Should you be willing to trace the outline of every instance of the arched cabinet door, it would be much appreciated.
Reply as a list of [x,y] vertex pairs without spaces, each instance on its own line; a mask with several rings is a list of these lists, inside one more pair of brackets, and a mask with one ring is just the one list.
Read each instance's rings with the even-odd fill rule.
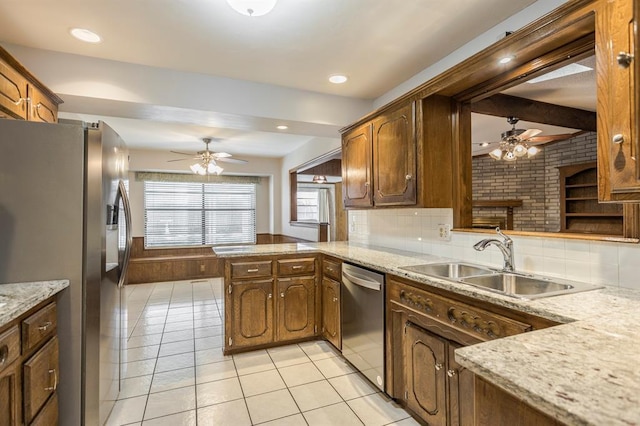
[[278,317],[277,323],[278,335],[278,340],[283,341],[313,336],[315,333],[315,277],[309,277],[281,278],[277,279]]
[[273,279],[264,279],[266,280],[238,281],[232,283],[232,311],[233,319],[232,344],[234,348],[248,346],[259,345],[274,342],[273,313]]
[[343,195],[344,207],[372,207],[372,175],[371,171],[372,163],[372,127],[371,123],[367,123],[344,134],[342,138],[342,169]]
[[324,277],[322,281],[322,332],[323,338],[333,344],[336,348],[341,349],[341,341],[340,292],[340,283],[329,278]]

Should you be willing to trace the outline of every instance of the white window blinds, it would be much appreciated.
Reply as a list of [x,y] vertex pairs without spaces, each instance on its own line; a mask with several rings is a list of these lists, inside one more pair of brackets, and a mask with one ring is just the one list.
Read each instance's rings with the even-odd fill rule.
[[145,228],[145,246],[150,247],[196,245],[253,244],[256,240],[256,184],[167,182],[144,181]]

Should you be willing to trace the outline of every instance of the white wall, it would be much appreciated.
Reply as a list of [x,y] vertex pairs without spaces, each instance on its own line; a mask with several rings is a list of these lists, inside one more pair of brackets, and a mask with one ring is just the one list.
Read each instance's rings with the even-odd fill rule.
[[[280,159],[251,157],[244,157],[248,164],[238,164],[224,163],[225,174],[234,175],[259,176],[261,179],[256,192],[257,201],[256,218],[257,233],[280,233],[281,200],[282,196],[280,185]],[[163,151],[147,150],[130,150],[130,184],[129,182],[132,213],[132,232],[135,237],[144,236],[144,213],[143,184],[135,180],[135,171],[154,171],[190,173],[189,167],[189,161],[170,163],[166,161],[180,156]]]
[[[485,233],[452,232],[451,242],[440,240],[438,236],[438,224],[443,223],[453,224],[453,209],[383,209],[369,210],[349,211],[349,240],[356,243],[379,246],[447,257],[499,268],[503,267],[503,255],[496,247],[490,247],[481,252],[474,250],[472,245],[482,239],[494,237]],[[639,269],[637,263],[640,258],[640,245],[636,244],[556,238],[513,236],[514,244],[515,265],[517,271],[533,273],[597,284],[602,284],[636,289],[640,290]]]

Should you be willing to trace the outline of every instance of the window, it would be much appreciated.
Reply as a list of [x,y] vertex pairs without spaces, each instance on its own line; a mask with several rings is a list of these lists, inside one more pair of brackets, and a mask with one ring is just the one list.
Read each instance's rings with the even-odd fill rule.
[[319,191],[307,188],[300,188],[297,193],[297,220],[303,222],[319,222],[319,216],[318,199]]
[[149,247],[170,246],[240,244],[253,244],[256,240],[256,184],[166,182],[144,181],[145,228],[145,245]]

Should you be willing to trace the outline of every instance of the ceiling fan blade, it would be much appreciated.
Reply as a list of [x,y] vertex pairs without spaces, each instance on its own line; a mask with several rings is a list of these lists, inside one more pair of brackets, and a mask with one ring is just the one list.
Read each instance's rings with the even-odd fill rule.
[[527,141],[535,144],[539,144],[557,141],[560,141],[572,138],[577,135],[573,133],[568,133],[566,134],[559,134],[555,135],[539,136],[532,137]]
[[520,140],[525,141],[543,132],[541,131],[543,130],[535,129],[529,129],[519,135]]
[[211,154],[217,159],[224,158],[226,158],[231,157],[232,155],[225,152],[215,152]]
[[186,155],[191,156],[196,155],[192,153],[187,153],[175,151],[171,151],[169,152],[182,155]]
[[191,158],[184,158],[180,159],[177,159],[167,160],[167,162],[173,162],[182,161],[191,160]]
[[226,157],[228,158],[216,158],[215,161],[218,162],[234,163],[239,164],[245,164],[249,161],[246,160],[230,158]]

